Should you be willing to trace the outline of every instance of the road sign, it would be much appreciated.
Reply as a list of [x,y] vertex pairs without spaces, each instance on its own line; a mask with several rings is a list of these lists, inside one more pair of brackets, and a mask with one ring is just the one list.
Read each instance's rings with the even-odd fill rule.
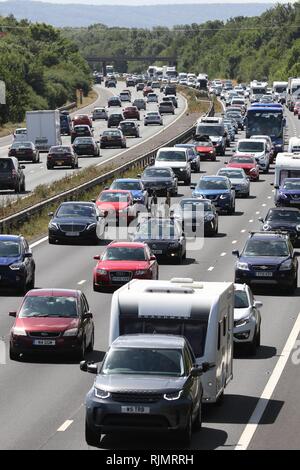
[[6,87],[5,82],[0,80],[0,104],[4,104],[5,106],[6,102]]

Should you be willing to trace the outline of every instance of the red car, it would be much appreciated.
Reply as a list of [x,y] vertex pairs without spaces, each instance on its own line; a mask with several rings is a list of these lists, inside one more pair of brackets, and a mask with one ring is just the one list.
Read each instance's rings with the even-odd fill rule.
[[97,206],[102,212],[105,217],[110,220],[116,220],[117,225],[121,220],[128,224],[136,217],[136,213],[135,206],[132,195],[130,191],[122,190],[113,190],[109,189],[101,192],[96,202]]
[[104,288],[111,287],[118,287],[128,282],[132,279],[158,279],[159,270],[156,258],[151,252],[147,244],[139,242],[111,242],[102,255],[93,257],[98,262],[93,272],[93,285],[94,291],[100,291]]
[[79,114],[81,115],[76,115],[73,119],[73,126],[78,125],[88,125],[91,129],[93,125],[92,120],[89,116],[90,115],[84,114]]
[[193,143],[196,151],[200,157],[200,160],[207,160],[216,161],[216,149],[212,142],[208,136],[199,136],[198,138],[196,137]]
[[300,103],[298,100],[294,105],[294,110],[293,108],[294,115],[298,115],[299,117],[300,107]]
[[144,97],[148,95],[150,93],[154,91],[151,86],[145,86],[143,90],[143,95]]
[[242,168],[249,177],[251,181],[258,181],[259,179],[259,167],[257,163],[255,158],[250,156],[244,155],[238,154],[240,155],[233,155],[229,162],[227,163],[227,167],[236,168]]
[[127,106],[123,111],[124,120],[125,119],[137,119],[139,122],[140,118],[140,114],[138,108],[135,106]]
[[10,312],[9,315],[16,318],[10,333],[10,359],[14,360],[18,360],[20,354],[31,353],[57,353],[61,354],[66,353],[71,354],[79,360],[83,359],[86,351],[92,351],[94,344],[94,327],[93,316],[90,312],[88,303],[84,293],[78,290],[56,289],[36,289],[28,292],[24,298],[18,312]]

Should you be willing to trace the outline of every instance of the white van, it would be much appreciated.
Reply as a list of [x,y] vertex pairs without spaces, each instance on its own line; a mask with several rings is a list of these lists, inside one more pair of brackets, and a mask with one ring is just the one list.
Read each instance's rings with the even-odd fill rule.
[[133,280],[119,289],[113,294],[111,306],[109,339],[109,345],[121,335],[141,333],[168,334],[185,336],[191,344],[198,364],[208,363],[214,366],[202,375],[203,393],[203,402],[213,403],[219,400],[223,395],[225,388],[233,376],[233,326],[234,304],[234,284],[229,282],[196,282],[191,279],[175,279],[169,281],[155,280]]
[[14,137],[14,142],[24,142],[28,141],[27,136],[27,128],[17,128],[14,133],[13,135]]
[[191,165],[189,159],[188,148],[166,147],[162,147],[157,151],[156,158],[154,163],[155,167],[171,167],[177,178],[179,182],[183,180],[186,185],[190,185],[191,181]]
[[288,149],[288,153],[296,153],[300,152],[300,138],[298,137],[291,137],[289,140]]

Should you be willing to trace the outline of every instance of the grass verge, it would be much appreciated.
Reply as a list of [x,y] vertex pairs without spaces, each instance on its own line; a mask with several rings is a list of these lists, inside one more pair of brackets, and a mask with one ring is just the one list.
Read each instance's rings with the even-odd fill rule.
[[210,101],[207,93],[190,88],[182,86],[178,86],[178,90],[180,94],[181,94],[187,99],[188,103],[188,109],[189,113],[198,113],[200,114],[207,113],[211,105],[211,101]]

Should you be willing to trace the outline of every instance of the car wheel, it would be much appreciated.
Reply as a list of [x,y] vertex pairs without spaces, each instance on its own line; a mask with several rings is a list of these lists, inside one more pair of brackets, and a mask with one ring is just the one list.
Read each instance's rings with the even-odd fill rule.
[[85,439],[88,446],[97,447],[99,446],[101,437],[101,434],[96,433],[91,429],[86,420],[85,425]]
[[91,338],[90,343],[87,349],[87,352],[93,352],[94,348],[94,328],[92,334]]
[[52,166],[47,164],[47,169],[49,170],[54,168]]
[[[259,334],[260,336],[260,333],[258,333],[257,334],[255,330],[255,334],[252,342],[251,342],[246,345],[246,349],[247,353],[251,356],[255,356],[257,351],[257,335]],[[259,340],[260,342],[260,339]]]
[[22,193],[26,192],[26,188],[25,181],[24,181],[21,186],[21,192],[24,192]]
[[201,429],[202,425],[202,405],[201,400],[200,398],[199,407],[193,426],[194,430],[198,430]]
[[192,437],[192,418],[191,413],[190,411],[188,418],[188,422],[186,426],[183,430],[178,432],[178,438],[182,444],[188,447],[190,445]]
[[82,341],[81,347],[79,351],[77,351],[75,355],[77,360],[81,361],[82,359],[83,361],[85,356],[86,350],[85,338],[83,338]]
[[10,360],[17,361],[18,361],[19,357],[20,357],[19,353],[18,353],[13,349],[10,346],[9,352],[9,356]]
[[21,192],[21,187],[19,182],[15,189],[15,193],[17,193],[17,194]]

